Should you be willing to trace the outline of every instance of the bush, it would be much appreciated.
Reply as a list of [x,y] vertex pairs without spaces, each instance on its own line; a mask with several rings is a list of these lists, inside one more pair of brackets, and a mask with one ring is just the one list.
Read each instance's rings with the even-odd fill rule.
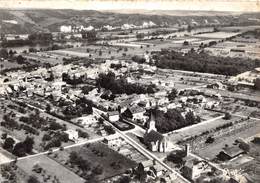
[[112,126],[105,125],[104,128],[104,129],[109,135],[114,134],[115,134],[115,131]]
[[88,133],[81,130],[82,129],[77,129],[78,133],[78,136],[82,138],[89,138],[89,134]]
[[229,113],[225,113],[225,114],[223,118],[223,119],[228,120],[232,119],[231,118],[231,114]]
[[206,143],[212,143],[216,140],[214,138],[210,136],[210,137],[207,138],[205,142]]

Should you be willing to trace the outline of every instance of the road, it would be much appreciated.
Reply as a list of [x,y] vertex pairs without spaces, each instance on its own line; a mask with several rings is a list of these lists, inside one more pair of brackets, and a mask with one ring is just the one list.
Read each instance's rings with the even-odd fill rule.
[[100,117],[104,119],[104,123],[113,127],[117,133],[119,133],[124,140],[131,145],[142,154],[148,158],[149,159],[154,160],[164,167],[165,168],[176,176],[176,182],[177,182],[179,178],[180,183],[181,182],[189,183],[191,181],[189,181],[183,177],[180,173],[177,172],[166,164],[160,159],[149,151],[143,147],[138,143],[126,134],[126,133],[121,131],[113,126],[111,123],[101,116]]
[[[142,154],[151,160],[154,160],[164,167],[166,169],[175,175],[176,179],[175,183],[176,182],[178,181],[188,183],[190,182],[186,179],[179,173],[170,167],[155,155],[146,149],[133,139],[129,136],[128,137],[127,133],[132,132],[136,130],[139,130],[144,131],[144,129],[134,124],[135,128],[127,131],[122,131],[116,128],[108,121],[100,115],[100,113],[95,110],[93,110],[95,114],[103,118],[104,119],[104,123],[113,127],[119,136],[121,136],[125,141],[131,145]],[[223,115],[200,123],[187,127],[174,131],[177,132],[177,133],[191,129],[195,127],[206,125],[213,122],[214,121],[223,117]],[[91,143],[103,140],[106,137],[100,137],[98,138],[85,140],[78,143],[63,147],[66,149],[72,148],[77,146],[81,146],[88,143]],[[43,155],[50,153],[50,151],[46,151],[44,152],[40,152],[36,154],[30,155],[23,157],[17,158],[17,161]],[[221,169],[221,168],[214,164],[211,165],[222,171],[225,171]],[[204,159],[194,154],[190,154],[196,158],[201,159]],[[60,150],[60,148],[56,148],[51,150],[53,151],[51,152],[55,152]],[[13,159],[9,161],[9,163],[15,161],[14,159]],[[3,164],[7,163],[5,162],[6,163],[1,163]]]

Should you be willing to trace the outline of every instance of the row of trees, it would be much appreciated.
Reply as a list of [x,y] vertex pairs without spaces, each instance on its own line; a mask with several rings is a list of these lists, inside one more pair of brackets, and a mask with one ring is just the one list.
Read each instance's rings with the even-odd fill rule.
[[19,64],[24,64],[26,59],[21,55],[15,56],[16,52],[16,51],[9,50],[9,52],[7,49],[3,48],[1,49],[0,50],[0,58],[7,59],[11,59],[13,61],[17,62]]
[[6,47],[13,47],[17,46],[30,45],[38,43],[47,43],[52,42],[53,38],[52,34],[50,33],[31,33],[33,34],[29,34],[28,39],[19,39],[19,37],[16,39],[12,40],[8,40],[4,39],[1,44],[1,46]]

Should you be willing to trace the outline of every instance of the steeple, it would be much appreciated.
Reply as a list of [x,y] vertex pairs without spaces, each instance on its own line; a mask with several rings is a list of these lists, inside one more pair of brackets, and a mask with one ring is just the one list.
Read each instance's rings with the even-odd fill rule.
[[153,113],[151,112],[150,116],[150,120],[148,124],[147,134],[148,133],[152,131],[152,130],[157,131],[155,124],[157,124],[155,122],[155,118]]

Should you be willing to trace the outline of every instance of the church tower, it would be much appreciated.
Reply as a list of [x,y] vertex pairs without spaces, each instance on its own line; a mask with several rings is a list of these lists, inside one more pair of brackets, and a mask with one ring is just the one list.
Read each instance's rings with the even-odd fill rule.
[[155,124],[157,124],[155,122],[155,118],[153,114],[151,112],[150,120],[148,124],[147,134],[148,132],[149,134],[152,130],[157,131]]

